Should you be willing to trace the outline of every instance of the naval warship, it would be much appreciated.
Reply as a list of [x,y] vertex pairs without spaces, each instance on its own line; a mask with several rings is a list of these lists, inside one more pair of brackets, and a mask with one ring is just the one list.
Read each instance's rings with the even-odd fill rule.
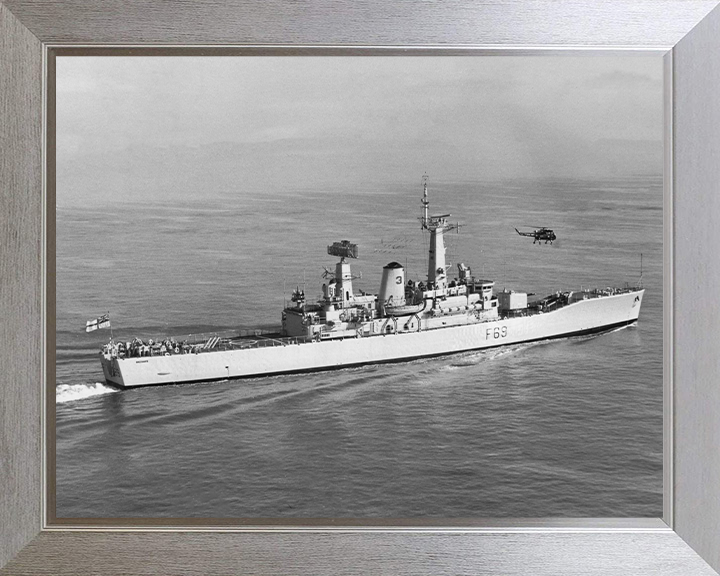
[[106,382],[119,388],[218,380],[334,369],[369,364],[403,361],[521,343],[595,333],[637,323],[644,293],[643,286],[559,291],[542,298],[529,299],[526,291],[496,290],[493,281],[476,277],[465,263],[457,263],[457,275],[450,281],[444,235],[460,226],[448,220],[450,214],[430,215],[427,178],[423,182],[421,228],[430,235],[427,277],[418,282],[406,278],[404,266],[394,261],[384,265],[378,294],[371,294],[354,288],[350,262],[358,257],[358,246],[345,240],[327,246],[327,253],[338,258],[334,271],[327,273],[320,301],[309,302],[299,287],[293,292],[290,304],[283,309],[280,330],[225,337],[215,336],[200,342],[179,342],[174,339],[122,342],[111,341],[101,349],[101,362]]

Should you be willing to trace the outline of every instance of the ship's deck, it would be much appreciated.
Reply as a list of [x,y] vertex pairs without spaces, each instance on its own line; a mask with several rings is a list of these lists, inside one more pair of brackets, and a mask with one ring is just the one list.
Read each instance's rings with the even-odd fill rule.
[[268,333],[260,335],[254,335],[240,336],[230,339],[228,343],[230,349],[238,349],[253,348],[273,346],[281,346],[294,345],[312,341],[311,337],[292,337],[284,336],[278,332],[276,333]]
[[[120,352],[116,346],[112,348],[107,345],[101,351],[106,357],[133,358],[137,357],[191,354],[202,354],[211,352],[297,345],[318,340],[310,337],[284,336],[279,332],[258,329],[252,330],[229,331],[212,335],[204,334],[201,341],[190,343],[186,340],[173,348],[167,347],[163,348],[157,343],[151,346],[145,345]],[[583,300],[594,299],[640,291],[642,287],[626,287],[624,288],[584,289],[577,291],[559,292],[527,302],[527,308],[512,310],[501,310],[500,319],[531,316],[551,312]],[[491,320],[479,320],[477,322],[496,321],[498,317]],[[462,310],[457,314],[464,314]],[[166,342],[171,339],[167,339],[161,342]]]

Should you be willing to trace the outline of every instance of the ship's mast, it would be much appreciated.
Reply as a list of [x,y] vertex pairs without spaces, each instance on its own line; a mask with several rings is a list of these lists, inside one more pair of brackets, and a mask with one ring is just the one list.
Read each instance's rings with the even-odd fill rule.
[[429,204],[428,195],[428,176],[424,175],[422,180],[423,186],[423,197],[421,201],[423,208],[423,215],[421,219],[421,229],[427,229],[428,215]]
[[350,265],[345,258],[358,258],[358,249],[356,244],[351,243],[345,240],[331,244],[327,248],[328,254],[341,257],[340,261],[336,265],[334,276],[326,268],[326,273],[335,279],[337,295],[342,303],[342,307],[345,308],[349,306],[354,297],[352,282],[353,279],[359,276],[352,276]]
[[428,182],[428,178],[426,174],[423,178],[423,196],[421,201],[423,208],[423,215],[421,219],[421,229],[430,231],[430,242],[428,264],[428,270],[427,283],[435,289],[443,290],[447,288],[446,261],[445,257],[446,253],[444,242],[444,232],[459,228],[459,224],[454,224],[448,223],[446,219],[451,215],[449,214],[434,216],[429,216]]

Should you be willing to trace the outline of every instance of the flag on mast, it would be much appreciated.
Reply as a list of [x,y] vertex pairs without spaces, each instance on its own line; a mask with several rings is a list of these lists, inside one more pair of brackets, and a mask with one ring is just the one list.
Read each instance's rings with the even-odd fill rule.
[[109,313],[101,316],[93,320],[88,320],[86,323],[86,332],[89,332],[104,328],[110,328],[110,317]]

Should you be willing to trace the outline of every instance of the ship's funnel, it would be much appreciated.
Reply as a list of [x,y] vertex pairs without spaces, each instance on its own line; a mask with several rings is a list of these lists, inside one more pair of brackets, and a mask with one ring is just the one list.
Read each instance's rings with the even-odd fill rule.
[[378,296],[378,302],[381,309],[380,312],[384,314],[386,305],[387,307],[405,306],[405,275],[403,266],[396,262],[390,262],[383,269],[381,284]]

